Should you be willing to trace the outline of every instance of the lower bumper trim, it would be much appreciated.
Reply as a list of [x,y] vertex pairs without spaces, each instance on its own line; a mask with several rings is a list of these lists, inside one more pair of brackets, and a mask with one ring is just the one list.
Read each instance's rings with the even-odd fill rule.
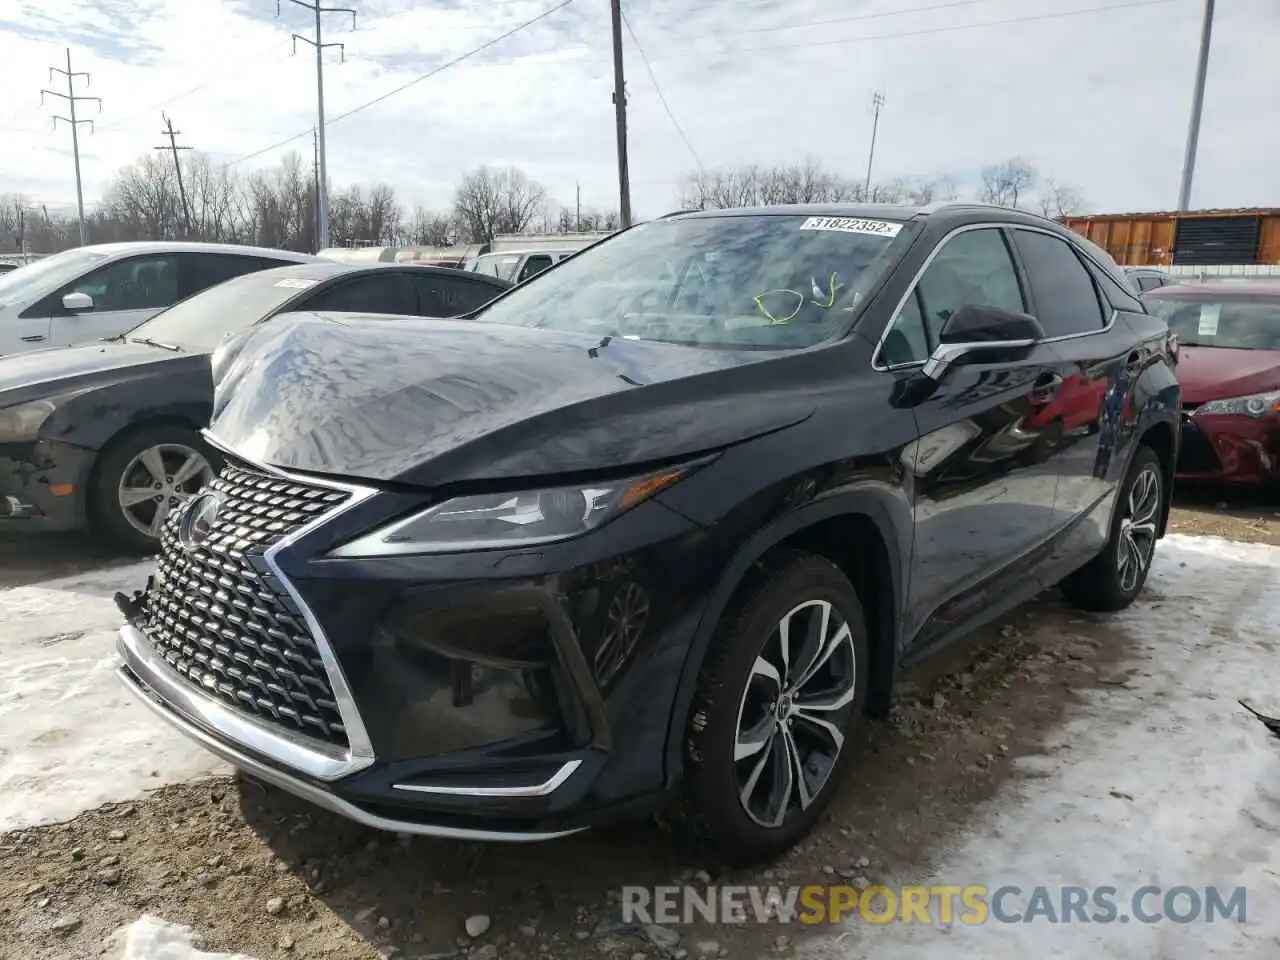
[[434,825],[396,820],[370,813],[330,792],[259,761],[211,735],[163,702],[134,674],[125,665],[117,668],[117,674],[142,702],[166,722],[241,771],[331,812],[371,828],[384,831],[459,840],[506,842],[535,842],[556,839],[580,832],[586,828],[555,831],[528,832],[502,831]]

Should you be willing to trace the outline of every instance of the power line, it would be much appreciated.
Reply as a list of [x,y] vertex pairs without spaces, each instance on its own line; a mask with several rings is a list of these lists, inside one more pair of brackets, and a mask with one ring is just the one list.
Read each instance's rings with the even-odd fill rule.
[[686,39],[775,32],[790,30],[795,30],[906,15],[917,13],[931,12],[976,5],[980,3],[989,3],[993,0],[952,0],[952,2],[937,3],[924,6],[830,18],[759,27],[752,27],[697,35]]
[[706,173],[700,158],[673,112],[664,94],[651,66],[647,56],[626,14],[622,12],[622,20],[637,50],[649,76],[656,93],[670,121],[692,157],[700,172]]
[[1128,2],[1094,7],[969,24],[960,24],[867,36],[821,40],[793,43],[726,49],[724,53],[736,54],[840,45],[947,33],[959,31],[1051,20],[1110,11],[1184,2],[1184,0],[1132,0]]
[[77,199],[77,210],[80,245],[84,246],[87,242],[78,138],[78,128],[80,124],[88,124],[92,133],[93,127],[93,120],[76,119],[76,103],[83,101],[96,101],[100,113],[102,108],[102,99],[95,96],[80,96],[75,93],[74,81],[76,77],[83,77],[87,86],[90,82],[90,73],[72,71],[71,48],[66,48],[66,70],[55,67],[49,67],[49,77],[51,81],[55,73],[66,77],[67,87],[67,94],[43,88],[40,92],[42,104],[46,94],[65,100],[68,106],[69,118],[54,114],[51,125],[56,129],[58,119],[67,124],[71,128]]
[[[479,54],[514,35],[532,26],[571,4],[576,0],[561,0],[561,2],[536,16],[478,46],[383,94],[329,119],[326,124],[332,125],[394,96],[405,90]],[[224,164],[225,169],[257,157],[311,134],[313,130],[309,128]]]

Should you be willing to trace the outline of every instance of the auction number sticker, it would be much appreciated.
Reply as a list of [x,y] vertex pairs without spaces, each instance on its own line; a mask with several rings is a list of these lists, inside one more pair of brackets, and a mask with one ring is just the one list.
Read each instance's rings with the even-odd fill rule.
[[1221,304],[1201,304],[1197,333],[1200,336],[1216,336],[1218,332],[1221,309]]
[[858,218],[825,216],[814,216],[806,219],[799,229],[831,231],[875,235],[887,237],[894,237],[901,231],[902,224],[894,222]]
[[306,289],[316,284],[318,281],[314,279],[300,278],[286,278],[278,281],[273,285],[277,288],[300,289]]

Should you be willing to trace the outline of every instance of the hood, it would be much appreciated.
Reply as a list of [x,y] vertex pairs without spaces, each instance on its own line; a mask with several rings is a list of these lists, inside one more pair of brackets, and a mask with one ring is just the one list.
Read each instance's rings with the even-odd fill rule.
[[1184,403],[1198,405],[1209,401],[1280,389],[1280,351],[1219,348],[1181,345],[1176,370],[1183,392]]
[[150,367],[184,361],[190,362],[194,355],[173,352],[143,344],[113,341],[65,348],[52,348],[0,357],[0,407],[8,405],[129,377],[146,375]]
[[[281,467],[369,480],[433,486],[452,482],[555,475],[620,468],[701,453],[801,421],[813,412],[814,400],[789,390],[771,390],[763,375],[777,367],[795,367],[772,353],[704,349],[615,338],[603,346],[592,336],[456,320],[333,318],[303,313],[260,326],[236,346],[236,359],[219,370],[212,435],[245,458]],[[794,370],[794,382],[803,383],[804,371]]]

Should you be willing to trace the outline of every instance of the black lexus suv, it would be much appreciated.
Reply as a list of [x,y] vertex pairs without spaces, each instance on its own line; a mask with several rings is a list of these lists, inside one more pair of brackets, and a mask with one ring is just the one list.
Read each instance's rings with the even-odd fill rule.
[[554,838],[614,819],[647,815],[675,798],[730,861],[768,858],[796,842],[832,798],[863,716],[886,714],[898,669],[1057,583],[1071,601],[1096,612],[1122,609],[1141,591],[1165,525],[1179,433],[1175,346],[1104,251],[1052,222],[1021,211],[956,203],[917,208],[893,206],[785,207],[676,214],[614,234],[460,320],[295,316],[257,327],[214,356],[217,397],[209,439],[227,458],[215,480],[166,523],[157,571],[141,592],[122,597],[121,676],[160,715],[247,773],[373,827],[435,836],[518,841]]

